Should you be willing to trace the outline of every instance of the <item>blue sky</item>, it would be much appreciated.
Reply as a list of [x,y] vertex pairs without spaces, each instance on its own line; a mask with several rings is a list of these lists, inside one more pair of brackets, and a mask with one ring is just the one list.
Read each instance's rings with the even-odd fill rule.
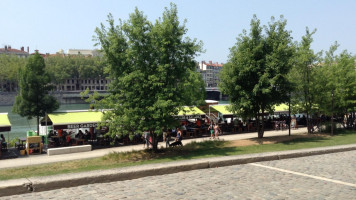
[[197,57],[197,61],[227,62],[230,47],[235,44],[236,39],[243,29],[249,29],[249,24],[253,14],[256,14],[263,24],[267,24],[272,16],[278,18],[282,14],[287,21],[287,29],[292,31],[293,39],[299,41],[305,33],[305,27],[312,29],[317,28],[312,47],[315,51],[326,50],[337,40],[340,45],[340,50],[347,49],[350,53],[356,54],[356,1],[346,0],[301,0],[297,1],[279,0],[252,0],[248,1],[230,0],[178,0],[174,1],[156,0],[85,0],[81,1],[77,0],[46,1],[42,0],[31,1],[25,0],[0,0],[0,46],[9,45],[20,50],[21,46],[30,47],[30,53],[37,49],[43,53],[54,53],[60,49],[66,50],[71,48],[84,49],[94,49],[92,38],[94,34],[94,29],[107,19],[107,14],[112,13],[115,19],[121,19],[126,20],[136,7],[143,12],[151,22],[161,16],[164,8],[169,6],[170,2],[177,4],[180,21],[187,19],[188,36],[203,41],[206,52]]

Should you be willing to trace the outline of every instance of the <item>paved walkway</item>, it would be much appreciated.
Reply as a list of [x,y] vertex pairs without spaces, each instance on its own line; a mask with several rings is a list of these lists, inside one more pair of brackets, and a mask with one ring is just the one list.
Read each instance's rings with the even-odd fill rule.
[[[34,165],[41,164],[57,162],[74,160],[91,158],[100,157],[105,155],[111,152],[125,152],[135,150],[140,150],[144,149],[143,145],[134,145],[117,147],[102,149],[94,150],[89,152],[85,152],[68,154],[48,156],[46,154],[38,155],[34,155],[26,156],[14,159],[0,160],[0,169]],[[220,136],[220,139],[227,140],[225,141],[237,140],[255,138],[257,137],[257,132],[250,132],[252,133],[233,134]],[[288,130],[284,130],[282,131],[265,131],[264,136],[265,137],[277,136],[288,135]],[[209,140],[208,136],[203,138],[184,139],[182,144],[186,144],[194,141],[198,142],[200,141]],[[307,132],[306,128],[300,128],[296,130],[291,130],[292,135],[305,133]],[[166,143],[160,142],[158,147],[165,146]]]
[[198,200],[215,199],[295,199],[301,200],[330,199],[355,199],[356,193],[356,174],[354,170],[356,163],[356,151],[351,151],[283,160],[278,160],[223,167],[204,169],[154,176],[149,176],[137,179],[104,183],[100,183],[88,184],[75,187],[63,188],[41,192],[35,192],[11,196],[0,197],[0,199],[67,199],[81,199],[86,200],[91,199],[95,200],[106,199],[140,199],[144,200],[149,199],[194,199]]

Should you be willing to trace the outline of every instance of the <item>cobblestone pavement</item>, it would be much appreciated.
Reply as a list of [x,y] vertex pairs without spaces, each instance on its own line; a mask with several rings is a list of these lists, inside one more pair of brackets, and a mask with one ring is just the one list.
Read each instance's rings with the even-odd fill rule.
[[356,195],[356,151],[351,151],[339,153],[329,154],[291,159],[263,162],[225,167],[205,169],[160,176],[148,177],[132,180],[88,185],[42,192],[5,197],[0,198],[1,199],[95,199],[209,199],[310,199],[314,200],[319,199],[355,199]]

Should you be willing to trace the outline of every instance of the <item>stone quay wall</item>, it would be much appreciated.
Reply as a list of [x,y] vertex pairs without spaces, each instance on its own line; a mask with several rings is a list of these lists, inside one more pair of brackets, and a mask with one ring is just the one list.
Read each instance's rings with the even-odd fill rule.
[[[76,93],[72,92],[68,92],[64,93],[65,92],[60,92],[53,94],[59,102],[61,104],[77,104],[86,103],[80,96],[79,91]],[[15,92],[0,92],[0,106],[11,106],[14,104],[17,93]]]

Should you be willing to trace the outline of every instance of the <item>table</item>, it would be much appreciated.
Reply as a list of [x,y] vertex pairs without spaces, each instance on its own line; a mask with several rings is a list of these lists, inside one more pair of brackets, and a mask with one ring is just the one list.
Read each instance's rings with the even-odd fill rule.
[[199,132],[200,128],[190,128],[187,130],[187,134],[188,136],[188,132],[191,137],[191,133],[194,137],[197,137],[197,132]]
[[76,138],[75,141],[76,139],[76,145],[80,145],[78,144],[82,143],[82,145],[84,145],[85,139],[80,139]]
[[234,132],[237,133],[235,132],[242,133],[242,127],[239,125],[234,125]]
[[55,136],[51,136],[51,137],[54,141],[56,144],[56,146],[60,146],[63,142],[62,140],[62,136],[54,135]]
[[27,138],[25,137],[19,137],[18,141],[19,140],[20,141],[16,144],[18,149],[19,150],[25,149],[25,147],[24,143],[26,143]]

